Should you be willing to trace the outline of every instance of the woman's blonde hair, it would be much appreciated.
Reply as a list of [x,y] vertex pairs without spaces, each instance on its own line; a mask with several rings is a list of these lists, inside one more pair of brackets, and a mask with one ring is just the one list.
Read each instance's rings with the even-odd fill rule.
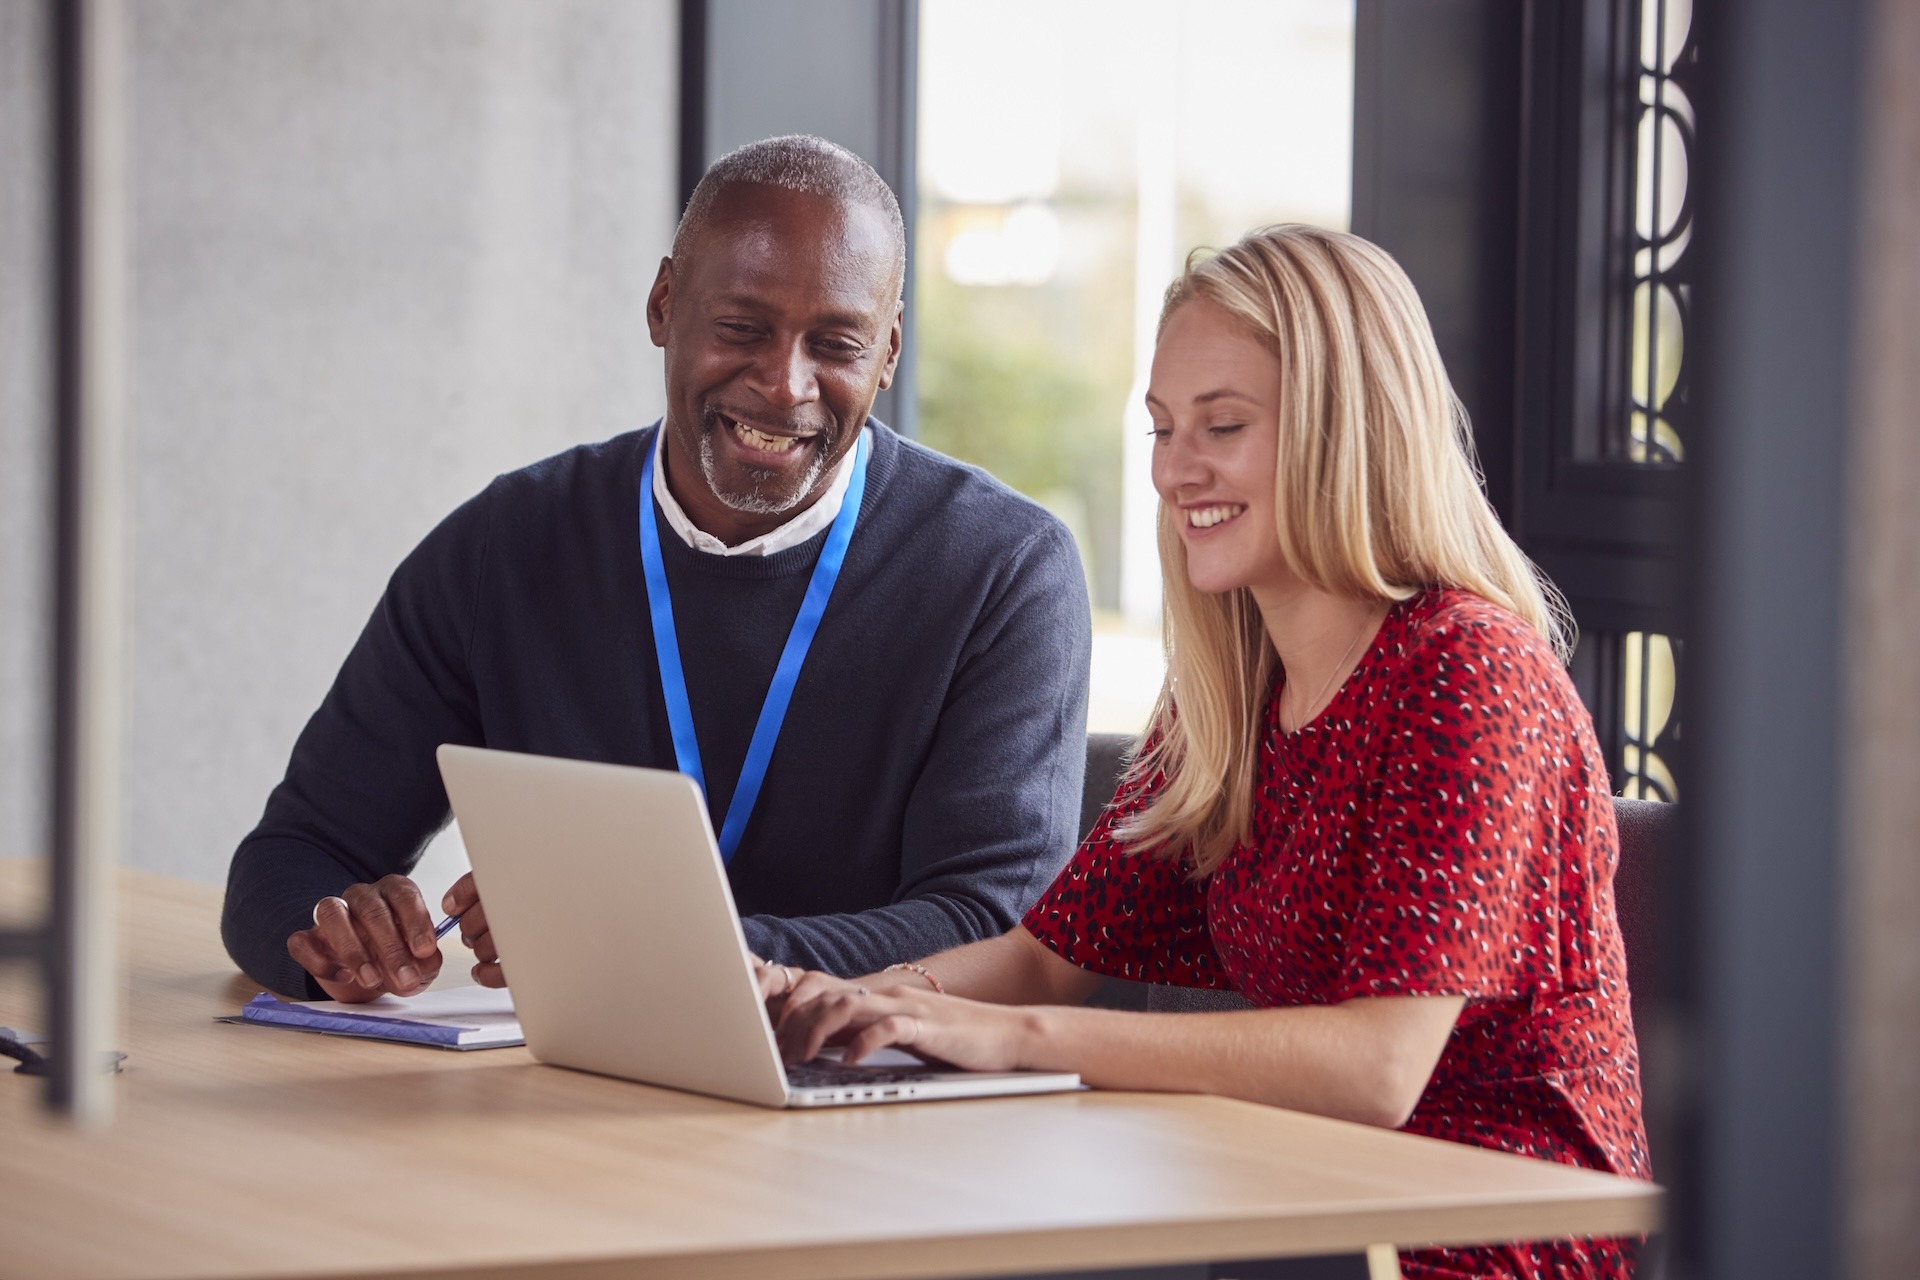
[[[1343,596],[1398,602],[1432,587],[1462,588],[1529,621],[1565,661],[1573,631],[1563,600],[1504,531],[1482,490],[1466,414],[1451,388],[1416,289],[1387,252],[1356,236],[1292,224],[1261,228],[1213,256],[1193,255],[1166,295],[1159,328],[1182,306],[1200,299],[1221,307],[1271,350],[1282,368],[1276,489],[1277,538],[1286,564],[1305,583]],[[1279,661],[1248,589],[1203,594],[1188,582],[1184,545],[1171,511],[1162,503],[1158,522],[1168,671],[1152,719],[1154,741],[1132,769],[1164,779],[1146,807],[1121,827],[1120,837],[1136,849],[1189,859],[1205,875],[1250,835],[1260,730]]]

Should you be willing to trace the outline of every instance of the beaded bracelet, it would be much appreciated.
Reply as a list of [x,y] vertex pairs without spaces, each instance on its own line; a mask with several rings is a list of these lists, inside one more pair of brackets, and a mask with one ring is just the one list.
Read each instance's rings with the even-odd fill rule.
[[885,971],[907,971],[915,973],[924,978],[930,984],[937,994],[945,995],[946,991],[942,983],[926,966],[916,963],[901,962],[887,966]]

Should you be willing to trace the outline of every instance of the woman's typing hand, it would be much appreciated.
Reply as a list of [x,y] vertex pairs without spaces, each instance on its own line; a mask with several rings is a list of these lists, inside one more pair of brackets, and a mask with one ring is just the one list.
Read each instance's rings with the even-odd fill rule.
[[1036,1017],[1032,1009],[989,1004],[938,994],[916,973],[896,971],[851,981],[811,972],[798,979],[790,993],[777,995],[769,1002],[781,1055],[789,1065],[810,1061],[829,1045],[842,1047],[845,1062],[856,1062],[889,1045],[921,1056],[972,1070],[1012,1070],[1026,1065],[1026,1048],[1035,1033]]

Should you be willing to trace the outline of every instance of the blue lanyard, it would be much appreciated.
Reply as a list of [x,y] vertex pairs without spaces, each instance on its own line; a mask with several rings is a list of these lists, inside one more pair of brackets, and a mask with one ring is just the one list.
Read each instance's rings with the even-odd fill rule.
[[[764,702],[717,841],[723,862],[731,862],[755,805],[801,669],[839,575],[857,521],[867,474],[869,440],[863,428],[856,447],[855,465],[839,511],[831,525]],[[639,536],[656,652],[678,768],[706,793],[706,784],[691,712],[672,609],[671,597],[660,550],[653,493],[654,447],[648,447],[641,477]]]

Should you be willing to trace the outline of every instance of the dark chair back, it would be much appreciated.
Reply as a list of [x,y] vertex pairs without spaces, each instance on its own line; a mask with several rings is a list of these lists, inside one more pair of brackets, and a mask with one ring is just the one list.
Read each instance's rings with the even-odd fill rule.
[[1089,734],[1087,741],[1087,758],[1080,819],[1079,839],[1084,840],[1102,812],[1112,800],[1138,743],[1134,736],[1123,734]]
[[1658,888],[1660,861],[1670,854],[1680,818],[1676,804],[1616,797],[1614,807],[1619,833],[1619,862],[1615,877],[1616,908],[1624,946],[1630,994],[1636,1013],[1650,1005],[1658,975],[1657,939],[1660,920]]

